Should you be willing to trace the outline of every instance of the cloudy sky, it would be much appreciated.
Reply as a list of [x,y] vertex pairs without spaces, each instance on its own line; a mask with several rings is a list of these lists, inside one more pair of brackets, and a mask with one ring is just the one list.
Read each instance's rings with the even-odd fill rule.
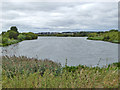
[[27,32],[31,31],[33,32],[52,31],[66,31],[91,30],[104,30],[117,29],[118,27],[118,3],[116,2],[3,2],[2,5],[2,30],[4,31],[8,30],[10,26],[17,26],[20,32]]

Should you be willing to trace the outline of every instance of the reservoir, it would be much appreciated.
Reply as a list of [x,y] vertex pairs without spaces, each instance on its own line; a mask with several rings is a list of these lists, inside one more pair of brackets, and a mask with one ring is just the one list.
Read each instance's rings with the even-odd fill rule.
[[67,65],[71,66],[75,66],[81,64],[81,65],[94,66],[102,66],[110,64],[114,62],[118,62],[118,44],[108,42],[100,41],[91,40],[87,40],[87,37],[39,37],[38,39],[34,40],[29,40],[23,41],[19,43],[4,47],[3,46],[3,50],[2,48],[3,55],[8,55],[13,56],[11,55],[22,56],[26,56],[32,58],[43,59],[49,59],[56,62],[60,63],[64,66],[66,61],[67,61]]

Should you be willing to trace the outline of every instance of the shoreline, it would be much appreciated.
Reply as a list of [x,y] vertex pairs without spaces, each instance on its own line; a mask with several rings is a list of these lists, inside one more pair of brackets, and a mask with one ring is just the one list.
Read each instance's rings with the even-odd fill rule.
[[[19,41],[19,39],[17,42],[8,44],[6,45],[0,45],[0,47],[5,47],[10,45],[17,44],[23,41],[28,41],[26,40]],[[38,40],[36,39],[30,39],[33,40]]]
[[[99,41],[110,42],[108,43],[120,44],[120,42],[114,42],[102,40],[98,39],[94,39],[94,37],[90,38],[85,36],[83,37],[86,37],[86,40],[90,40]],[[16,42],[4,45],[1,45],[0,43],[0,47],[3,47],[11,45],[16,44],[23,41],[25,41],[27,40],[22,40],[22,41],[16,40]],[[78,37],[79,39],[79,36],[70,36],[66,37],[62,36],[37,36],[40,37],[62,37],[66,38],[73,37]],[[38,40],[36,39],[30,39],[33,40]]]
[[120,42],[115,42],[102,40],[98,39],[94,39],[94,37],[90,38],[92,37],[89,38],[88,36],[87,39],[88,40],[100,41],[108,42],[116,44],[120,44]]

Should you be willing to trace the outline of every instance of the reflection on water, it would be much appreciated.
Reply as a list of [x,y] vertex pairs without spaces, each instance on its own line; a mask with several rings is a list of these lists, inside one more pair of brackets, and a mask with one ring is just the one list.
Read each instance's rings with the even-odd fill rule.
[[68,62],[67,62],[69,66],[77,65],[82,64],[87,65],[91,66],[90,65],[94,66],[99,64],[99,66],[105,65],[108,64],[115,62],[118,62],[118,44],[111,43],[107,42],[99,41],[86,40],[86,37],[40,37],[36,40],[29,40],[23,41],[17,44],[11,45],[3,48],[3,55],[8,55],[25,56],[32,57],[40,59],[44,59],[47,58],[57,62],[59,62],[63,65],[65,65],[66,58]]

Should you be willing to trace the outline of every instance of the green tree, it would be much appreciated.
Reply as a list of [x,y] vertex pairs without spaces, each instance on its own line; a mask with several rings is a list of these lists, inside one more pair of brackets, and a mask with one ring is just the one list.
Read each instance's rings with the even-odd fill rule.
[[9,38],[11,39],[14,38],[12,39],[17,39],[18,35],[18,33],[14,31],[10,30],[9,33]]
[[27,34],[25,39],[27,40],[31,40],[32,38],[32,37],[28,35]]
[[97,33],[91,33],[87,36],[92,37],[93,37],[97,36]]
[[12,31],[10,30],[15,31],[19,36],[19,34],[18,30],[16,26],[12,26],[9,31]]
[[26,36],[21,34],[18,35],[18,40],[23,41],[21,40],[25,40]]
[[14,31],[17,32],[18,32],[18,30],[16,26],[13,26],[9,29]]

